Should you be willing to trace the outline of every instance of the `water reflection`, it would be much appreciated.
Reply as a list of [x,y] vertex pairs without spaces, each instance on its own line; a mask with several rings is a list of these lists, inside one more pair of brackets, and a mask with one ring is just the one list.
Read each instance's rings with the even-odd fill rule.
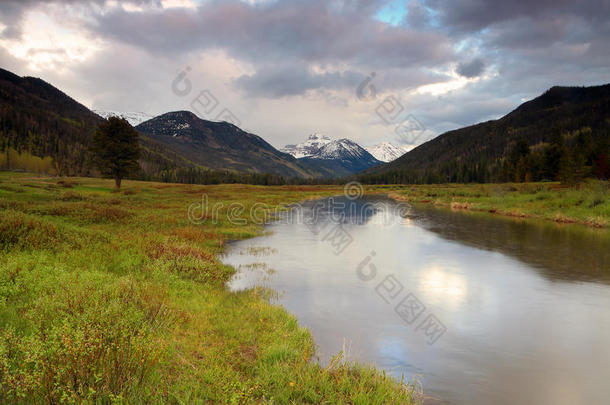
[[467,297],[468,291],[467,279],[463,276],[452,272],[451,269],[441,267],[437,265],[434,265],[423,269],[421,278],[419,283],[418,290],[423,292],[427,302],[438,302],[443,301],[451,307],[456,308],[462,304]]
[[516,258],[544,271],[545,275],[552,279],[586,280],[610,282],[610,233],[606,230],[595,229],[577,225],[570,225],[503,217],[491,217],[487,214],[466,211],[452,212],[448,210],[428,207],[419,207],[412,212],[412,217],[421,226],[445,239],[455,241],[478,248],[501,252]]
[[[298,317],[300,323],[311,330],[318,345],[321,363],[347,346],[350,358],[373,363],[399,377],[420,379],[426,393],[452,404],[604,404],[610,393],[607,382],[610,378],[610,288],[608,284],[608,234],[572,227],[558,227],[553,224],[535,224],[418,207],[411,211],[397,210],[393,202],[383,199],[353,201],[356,208],[375,201],[375,210],[359,210],[364,215],[352,215],[346,203],[343,214],[333,209],[320,210],[317,219],[313,220],[314,202],[293,208],[303,220],[279,221],[269,226],[270,236],[235,243],[224,261],[241,269],[229,285],[236,290],[262,284],[281,292],[278,301]],[[324,236],[337,224],[330,219],[341,218],[340,227],[351,237],[351,243],[338,253]],[[419,325],[430,316],[435,316],[447,330],[433,345]],[[264,247],[272,247],[277,253],[262,257],[247,253],[258,251]],[[417,311],[400,310],[400,303],[421,303]],[[263,261],[267,266],[248,266]]]

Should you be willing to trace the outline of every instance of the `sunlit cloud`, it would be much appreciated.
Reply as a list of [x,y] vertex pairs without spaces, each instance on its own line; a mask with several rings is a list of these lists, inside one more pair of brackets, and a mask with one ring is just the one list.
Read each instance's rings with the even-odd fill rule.
[[4,48],[13,56],[18,59],[23,60],[27,67],[34,71],[42,71],[50,69],[68,69],[75,64],[84,62],[100,49],[102,41],[93,40],[84,36],[75,28],[58,21],[53,15],[42,10],[36,10],[26,13],[23,20],[23,34],[21,38],[0,39],[0,46]]
[[197,3],[195,1],[191,0],[161,0],[161,4],[164,9],[171,8],[195,8],[197,7]]

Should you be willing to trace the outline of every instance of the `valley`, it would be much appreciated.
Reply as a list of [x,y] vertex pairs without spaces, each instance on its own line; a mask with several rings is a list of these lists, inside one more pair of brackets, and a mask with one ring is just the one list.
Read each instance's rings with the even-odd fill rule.
[[[520,384],[519,402],[535,396],[538,403],[558,404],[536,388],[571,384],[571,392],[590,403],[600,402],[604,369],[594,362],[610,358],[606,347],[599,346],[595,357],[579,352],[599,336],[591,334],[595,323],[572,316],[570,322],[585,326],[586,334],[578,337],[561,322],[561,314],[574,307],[601,320],[601,334],[607,337],[608,229],[610,225],[610,86],[554,87],[501,118],[446,132],[420,145],[395,145],[387,140],[364,147],[350,139],[313,132],[303,141],[278,149],[262,137],[225,121],[210,121],[184,109],[157,115],[90,109],[46,81],[0,70],[0,350],[0,403],[319,403],[474,404],[501,403],[503,391]],[[547,322],[558,339],[580,341],[576,345],[540,347],[518,334],[502,333],[501,319],[510,319],[529,335],[544,334],[539,322]],[[390,311],[383,304],[403,291],[405,285],[417,286],[404,299],[427,310],[427,323],[404,329],[414,321],[403,306]],[[546,369],[566,369],[583,357],[589,365],[574,380],[561,375],[545,378]],[[104,164],[134,166],[113,187]],[[368,277],[383,271],[392,277],[367,290]],[[520,285],[520,307],[512,308],[510,284]],[[317,204],[344,203],[337,211],[317,211]],[[356,241],[351,253],[343,254],[341,243]],[[491,311],[499,300],[511,311]],[[310,224],[303,213],[322,215]],[[540,310],[535,323],[524,316]],[[373,221],[391,218],[391,226]],[[354,215],[353,206],[367,208]],[[287,215],[298,222],[281,222]],[[531,364],[543,364],[543,373]]]

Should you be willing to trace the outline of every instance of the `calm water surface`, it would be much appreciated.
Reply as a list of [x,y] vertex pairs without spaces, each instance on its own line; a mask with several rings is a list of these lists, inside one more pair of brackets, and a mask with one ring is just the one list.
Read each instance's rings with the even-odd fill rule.
[[419,380],[431,403],[466,404],[534,404],[541,405],[610,404],[610,237],[607,232],[578,227],[535,223],[427,208],[406,209],[382,197],[364,200],[321,200],[296,207],[279,221],[268,226],[271,235],[232,243],[223,261],[239,269],[229,286],[234,290],[266,285],[279,292],[278,301],[299,319],[300,324],[310,329],[317,343],[319,359],[323,363],[343,349],[350,359],[373,363],[396,376]]

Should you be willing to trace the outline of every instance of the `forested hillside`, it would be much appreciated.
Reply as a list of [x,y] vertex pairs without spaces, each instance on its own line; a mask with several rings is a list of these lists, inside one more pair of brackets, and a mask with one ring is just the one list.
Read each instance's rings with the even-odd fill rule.
[[608,178],[610,174],[609,168],[610,146],[610,85],[591,87],[553,87],[541,96],[522,105],[503,118],[448,132],[414,149],[388,165],[366,172],[358,177],[361,181],[369,183],[433,183],[456,182],[486,182],[560,180],[570,182],[586,177]]
[[[30,77],[21,77],[0,68],[0,153],[0,169],[23,169],[43,173],[64,176],[98,176],[89,151],[93,135],[103,119],[64,93],[41,79]],[[259,173],[239,173],[228,170],[213,170],[191,161],[178,152],[142,134],[139,139],[142,150],[140,161],[140,170],[130,177],[137,179],[206,184],[227,183],[282,184],[286,181],[278,175]]]
[[11,149],[21,154],[25,152],[36,157],[51,157],[54,171],[60,175],[88,175],[92,171],[88,161],[87,146],[102,119],[57,89],[40,79],[29,77],[20,77],[0,68],[0,146],[4,154],[3,165],[10,168]]
[[294,157],[279,151],[259,136],[242,130],[238,127],[228,122],[216,122],[201,119],[189,111],[176,111],[166,113],[146,121],[136,127],[138,131],[184,156],[193,162],[215,170],[231,170],[247,173],[272,173],[289,177],[314,177],[313,172],[299,163]]

